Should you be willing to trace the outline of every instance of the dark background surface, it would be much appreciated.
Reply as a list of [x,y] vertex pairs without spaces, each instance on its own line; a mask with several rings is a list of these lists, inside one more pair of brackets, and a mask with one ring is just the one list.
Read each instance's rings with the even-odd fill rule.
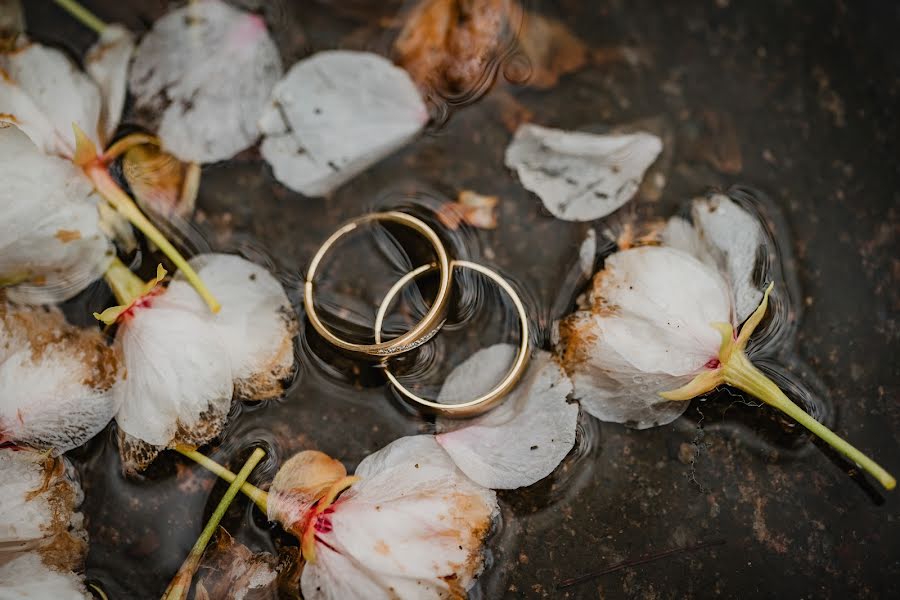
[[[449,197],[466,188],[500,196],[499,229],[478,234],[480,254],[530,290],[541,329],[572,308],[575,292],[562,286],[588,225],[556,222],[501,164],[510,135],[501,118],[510,97],[533,112],[535,123],[563,128],[602,127],[643,123],[664,134],[666,185],[660,200],[638,199],[647,210],[666,217],[684,201],[710,187],[744,183],[765,191],[785,215],[804,310],[796,348],[832,396],[835,430],[896,473],[900,472],[897,346],[898,263],[900,52],[900,5],[894,2],[779,1],[583,2],[561,0],[535,4],[536,10],[554,15],[594,47],[636,46],[650,59],[643,64],[591,64],[547,92],[500,84],[479,103],[458,109],[443,128],[426,135],[323,200],[302,198],[278,185],[253,150],[204,170],[198,217],[216,248],[263,249],[294,282],[319,243],[341,222],[368,210],[388,190],[430,189]],[[585,419],[581,446],[554,477],[527,490],[503,493],[504,525],[491,544],[494,563],[482,582],[485,597],[653,598],[714,597],[867,598],[900,596],[900,532],[897,496],[858,484],[843,465],[793,433],[791,444],[807,451],[786,453],[767,441],[770,412],[737,405],[727,411],[710,408],[729,399],[712,399],[669,426],[640,432]],[[111,435],[73,454],[84,478],[91,545],[87,576],[101,582],[113,598],[157,598],[191,545],[221,491],[209,477],[171,456],[160,461],[142,481],[122,481]],[[279,458],[312,446],[344,460],[349,470],[364,456],[400,436],[429,428],[388,400],[384,387],[355,385],[326,374],[304,342],[298,380],[285,400],[242,410],[214,455],[235,464],[252,442],[266,441],[274,451],[259,479],[271,477]],[[287,65],[314,50],[351,45],[347,36],[398,7],[356,0],[338,14],[326,2],[254,3],[263,6]],[[63,45],[79,57],[94,38],[46,0],[28,0],[27,16],[34,39]],[[713,539],[726,544],[619,571],[564,590],[556,589],[561,581],[629,559]],[[106,21],[121,21],[139,33],[165,10],[165,2],[84,2]],[[710,112],[732,124],[743,164],[739,173],[721,173],[707,150],[721,132],[705,139]],[[229,513],[224,526],[252,548],[273,548],[268,526],[242,499]],[[372,35],[369,47],[382,50],[391,32]]]

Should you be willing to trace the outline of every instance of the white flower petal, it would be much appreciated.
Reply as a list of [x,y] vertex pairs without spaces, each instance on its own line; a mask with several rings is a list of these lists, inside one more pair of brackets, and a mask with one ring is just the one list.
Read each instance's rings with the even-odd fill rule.
[[672,217],[663,233],[663,243],[687,251],[708,264],[720,269],[729,282],[735,298],[736,320],[740,324],[758,307],[763,295],[763,286],[755,282],[754,275],[761,247],[765,244],[765,235],[760,220],[723,194],[716,194],[708,198],[700,198],[692,201],[691,214],[693,226],[679,217]]
[[230,407],[233,389],[231,364],[222,340],[205,315],[176,305],[168,305],[164,293],[151,300],[152,306],[139,309],[120,326],[116,341],[121,350],[128,376],[117,388],[120,406],[116,419],[119,426],[128,435],[153,445],[164,447],[179,443],[187,443],[186,435],[195,446],[210,440],[220,432]]
[[103,100],[102,104],[100,129],[105,141],[110,141],[119,123],[124,106],[127,90],[128,69],[134,49],[134,41],[130,31],[119,25],[111,24],[104,29],[98,40],[88,51],[85,58],[85,70],[91,76],[98,86]]
[[112,246],[100,229],[96,196],[90,183],[78,169],[67,160],[42,154],[21,130],[11,127],[0,127],[0,181],[4,182],[0,190],[0,269],[0,284],[22,282],[7,291],[8,298],[21,303],[35,304],[60,302],[74,296],[103,274],[112,257]]
[[260,127],[266,136],[261,147],[262,155],[272,167],[276,178],[288,187],[307,196],[320,196],[328,193],[405,144],[420,131],[429,118],[426,107],[408,74],[383,57],[372,53],[349,51],[327,51],[318,53],[295,64],[273,90],[270,104],[260,120]]
[[[573,385],[548,352],[539,351],[529,364],[527,373],[501,405],[486,414],[470,420],[438,419],[437,424],[441,433],[435,437],[461,470],[476,483],[492,489],[512,489],[531,485],[550,474],[574,446],[579,409],[578,405],[567,401]],[[448,403],[469,400],[487,391],[506,374],[518,348],[509,344],[497,344],[478,351],[452,371],[441,390],[437,402]]]
[[47,564],[61,570],[80,569],[87,550],[87,534],[83,526],[83,515],[76,510],[83,500],[83,493],[75,478],[74,469],[65,458],[49,456],[45,453],[24,449],[0,449],[0,540],[0,564],[5,553],[24,551],[37,552]]
[[282,73],[280,56],[261,16],[238,10],[219,0],[201,0],[172,11],[159,19],[137,48],[129,82],[138,110],[154,115],[162,114],[157,132],[166,150],[184,161],[211,162],[227,159],[252,145],[259,136],[257,122],[272,89]]
[[[203,254],[192,258],[190,263],[223,307],[212,319],[230,357],[235,381],[235,394],[242,399],[261,400],[279,396],[283,391],[283,382],[290,377],[294,366],[293,340],[298,328],[296,316],[283,288],[276,278],[263,267],[236,255],[220,254]],[[179,274],[170,285],[166,295],[166,302],[174,302],[201,312],[205,310],[205,304],[190,284]]]
[[71,600],[92,600],[93,596],[87,591],[81,578],[70,571],[62,571],[54,569],[43,562],[40,556],[34,553],[23,553],[6,562],[0,561],[0,596],[3,600],[36,599]]
[[495,493],[476,484],[463,475],[431,436],[414,436],[400,439],[363,460],[355,474],[362,478],[339,498],[329,516],[331,531],[317,531],[316,562],[305,565],[300,588],[307,599],[368,598],[442,598],[454,595],[463,597],[482,568],[483,541],[498,510]]
[[662,150],[662,142],[657,136],[647,133],[620,135],[602,135],[580,132],[572,132],[526,124],[520,126],[506,151],[505,165],[516,171],[523,186],[538,195],[547,209],[557,218],[569,221],[589,221],[608,215],[629,201],[637,191],[645,172],[654,162]]
[[0,439],[41,448],[51,448],[64,452],[83,444],[103,429],[115,414],[113,387],[121,375],[118,359],[97,329],[81,329],[68,324],[59,311],[16,307],[0,304]]
[[641,428],[669,422],[681,414],[688,404],[667,402],[658,396],[659,392],[674,389],[691,380],[710,359],[716,359],[721,339],[711,322],[731,322],[731,293],[718,272],[682,251],[666,247],[644,246],[618,252],[607,258],[605,268],[595,278],[591,295],[591,310],[575,312],[560,323],[558,352],[573,383],[575,395],[589,413],[601,419],[624,423]]
[[71,158],[75,149],[73,123],[77,125],[101,148],[98,126],[101,110],[101,96],[96,84],[59,50],[32,43],[23,48],[0,55],[0,121],[10,122],[22,129],[43,152]]

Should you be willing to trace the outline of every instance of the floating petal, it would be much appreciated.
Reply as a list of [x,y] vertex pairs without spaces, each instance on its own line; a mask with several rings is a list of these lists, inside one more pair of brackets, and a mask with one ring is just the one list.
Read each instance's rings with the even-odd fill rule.
[[[550,474],[574,446],[579,409],[578,405],[567,401],[572,385],[565,373],[547,352],[540,351],[531,361],[526,374],[500,406],[481,416],[470,420],[439,419],[437,440],[463,472],[476,483],[492,489],[512,489],[531,485]],[[438,398],[441,403],[461,402],[486,392],[506,374],[515,357],[516,347],[508,344],[497,344],[478,351],[452,371],[446,380]]]
[[81,445],[98,433],[109,423],[116,411],[113,388],[122,375],[118,357],[106,343],[99,330],[82,329],[68,324],[60,311],[0,305],[0,441],[7,441],[64,452]]
[[165,149],[184,161],[206,163],[227,159],[254,144],[259,135],[257,122],[274,85],[282,73],[280,56],[261,16],[238,10],[219,0],[201,0],[172,11],[159,19],[137,48],[129,82],[139,112],[161,117],[157,131]]
[[307,196],[325,195],[405,144],[420,131],[429,118],[427,110],[408,74],[377,54],[351,51],[325,51],[298,62],[274,88],[270,104],[262,116],[260,126],[265,136],[261,149],[263,157],[272,167],[276,178],[288,187]]
[[5,183],[0,189],[0,210],[4,216],[0,223],[0,285],[19,283],[7,291],[7,298],[18,302],[32,304],[55,303],[71,298],[101,276],[112,259],[112,246],[100,228],[96,196],[90,183],[76,167],[66,160],[41,153],[23,132],[14,126],[0,127],[0,179]]
[[662,150],[662,141],[653,134],[602,135],[580,132],[572,132],[526,124],[520,127],[506,151],[505,165],[516,171],[523,186],[538,195],[547,209],[558,218],[569,221],[589,221],[606,216],[621,207],[635,195],[646,170],[652,165]]
[[346,476],[346,471],[342,463],[319,451],[301,451],[284,463],[277,473],[269,491],[267,506],[267,513],[270,520],[280,523],[288,531],[300,538],[307,525],[313,505],[322,498],[332,485]]
[[432,436],[414,436],[400,439],[363,460],[356,472],[361,479],[347,490],[316,522],[316,561],[305,566],[300,583],[304,599],[324,599],[365,598],[370,599],[464,597],[483,567],[483,542],[499,509],[494,492],[478,485],[462,474]]
[[14,557],[8,562],[0,561],[0,588],[3,598],[16,599],[28,598],[62,600],[93,600],[93,596],[87,592],[82,578],[69,571],[63,571],[55,569],[43,562],[40,556],[34,553],[25,553]]
[[128,69],[134,49],[134,40],[130,32],[122,26],[113,24],[105,27],[98,41],[89,49],[85,58],[85,70],[93,79],[99,88],[102,98],[101,119],[99,128],[105,142],[111,141],[119,123],[125,103],[127,88]]

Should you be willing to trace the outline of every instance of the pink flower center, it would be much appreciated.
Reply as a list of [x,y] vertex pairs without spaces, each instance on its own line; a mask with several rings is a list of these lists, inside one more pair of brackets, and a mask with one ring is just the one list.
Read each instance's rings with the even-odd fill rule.
[[328,507],[321,514],[316,515],[313,527],[317,533],[327,534],[333,530],[333,527],[330,516],[334,511],[333,507]]
[[137,310],[151,307],[154,299],[158,295],[165,289],[158,287],[145,294],[137,298],[129,305],[127,309],[120,314],[118,318],[118,322],[125,322],[133,317]]
[[719,359],[717,358],[711,358],[704,366],[705,368],[713,370],[719,368],[721,364]]

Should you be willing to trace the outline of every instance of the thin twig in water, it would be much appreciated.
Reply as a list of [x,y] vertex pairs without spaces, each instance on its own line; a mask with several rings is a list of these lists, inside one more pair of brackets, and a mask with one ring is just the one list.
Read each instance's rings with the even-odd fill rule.
[[615,564],[600,570],[576,577],[564,580],[558,584],[557,589],[558,590],[570,587],[583,583],[597,577],[624,569],[652,562],[675,555],[688,553],[725,544],[727,540],[721,539],[703,542],[690,546],[684,546],[649,555],[634,559],[628,559]]

